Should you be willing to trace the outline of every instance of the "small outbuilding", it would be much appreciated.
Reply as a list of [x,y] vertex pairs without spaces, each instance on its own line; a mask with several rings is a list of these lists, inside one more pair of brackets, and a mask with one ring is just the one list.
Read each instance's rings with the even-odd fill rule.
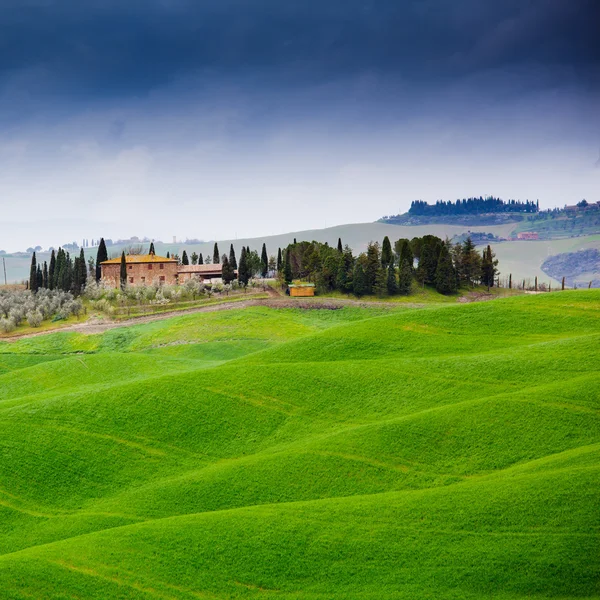
[[289,295],[292,297],[313,297],[315,294],[315,285],[311,283],[304,283],[300,284],[291,284],[288,286],[289,290]]

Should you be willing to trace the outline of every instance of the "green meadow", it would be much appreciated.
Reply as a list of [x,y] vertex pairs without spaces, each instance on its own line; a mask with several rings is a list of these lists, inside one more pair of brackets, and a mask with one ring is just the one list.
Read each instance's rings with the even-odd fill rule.
[[346,306],[337,310],[253,307],[186,315],[90,335],[65,331],[0,344],[0,599],[219,599],[539,599],[576,600],[600,597],[600,290],[584,290],[509,297],[469,304]]

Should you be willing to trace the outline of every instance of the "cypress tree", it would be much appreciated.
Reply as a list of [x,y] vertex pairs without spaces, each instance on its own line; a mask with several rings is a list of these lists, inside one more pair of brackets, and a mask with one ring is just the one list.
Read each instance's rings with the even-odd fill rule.
[[97,253],[96,262],[96,280],[98,283],[101,279],[102,274],[101,267],[101,262],[108,260],[108,255],[106,245],[104,239],[105,238],[101,238]]
[[278,273],[281,272],[282,268],[282,255],[281,248],[278,248],[277,260],[276,267]]
[[389,295],[392,296],[396,294],[398,290],[398,287],[396,277],[396,271],[393,262],[390,262],[388,266],[387,283],[387,290]]
[[383,267],[387,268],[390,263],[393,263],[393,257],[391,244],[388,236],[385,236],[382,244],[381,255],[381,262]]
[[48,266],[46,261],[44,261],[43,270],[43,287],[47,289],[49,286],[49,279]]
[[468,237],[463,244],[461,255],[461,269],[464,282],[471,285],[481,277],[481,259],[470,237]]
[[149,250],[149,255],[155,255],[155,249],[154,244],[155,243],[151,242]]
[[237,270],[238,267],[235,252],[233,245],[232,243],[230,246],[229,260],[229,264],[233,270]]
[[509,289],[512,289],[512,274],[513,273],[509,274],[509,280],[508,285]]
[[343,253],[343,248],[341,238],[338,238],[338,242],[337,247],[338,252]]
[[181,260],[182,265],[189,265],[189,261],[188,256],[185,249],[184,250],[182,254],[182,262]]
[[367,276],[364,268],[361,261],[359,259],[356,263],[353,274],[353,289],[354,293],[357,297],[361,297],[367,293]]
[[435,236],[427,235],[422,238],[422,244],[419,261],[419,267],[425,283],[435,284],[435,277],[438,261],[439,251],[440,253],[441,240]]
[[32,255],[31,263],[30,267],[29,288],[34,294],[37,290],[37,268],[36,255],[35,250]]
[[411,265],[405,260],[401,264],[399,270],[399,274],[398,293],[402,295],[406,295],[410,294],[412,286],[413,273],[413,269]]
[[220,263],[220,259],[218,246],[216,242],[215,242],[214,246],[213,255],[213,264],[218,264]]
[[79,265],[79,273],[80,291],[84,289],[87,283],[87,272],[85,256],[83,247],[80,252]]
[[246,250],[243,246],[242,249],[241,254],[238,266],[238,279],[240,284],[247,285],[249,278],[249,272],[247,260],[247,254]]
[[194,251],[191,255],[191,264],[193,265],[197,265],[198,260],[198,256],[196,252]]
[[227,256],[224,253],[222,260],[222,279],[225,284],[228,284],[235,279],[235,273]]
[[170,252],[168,251],[167,250],[166,257],[167,258],[169,259],[170,257]]
[[55,277],[56,257],[54,248],[51,253],[50,263],[48,271],[48,283],[47,287],[52,290],[54,289],[55,281]]
[[293,275],[291,261],[291,251],[289,245],[286,251],[286,255],[284,269],[284,280],[286,284],[290,284],[293,280]]
[[268,272],[268,257],[265,243],[264,242],[262,246],[261,257],[261,274],[264,279],[267,276]]
[[375,284],[373,288],[374,293],[379,297],[384,296],[387,290],[387,270],[380,266],[378,269],[376,276]]
[[456,281],[456,275],[454,269],[453,263],[446,244],[443,244],[441,248],[435,278],[436,289],[439,293],[448,294],[455,292],[457,288]]
[[198,264],[203,266],[204,262],[202,253],[200,253],[198,259]]
[[120,286],[122,290],[124,290],[126,286],[127,280],[127,267],[125,255],[124,250],[122,253],[120,267]]
[[36,279],[37,290],[43,288],[43,276],[42,267],[39,263],[37,266]]
[[79,296],[81,288],[80,275],[80,258],[76,257],[74,260],[74,264],[73,277],[71,283],[70,290],[74,296]]
[[364,269],[366,277],[366,294],[371,294],[375,286],[378,272],[381,264],[380,258],[379,245],[378,243],[369,243],[366,256],[367,260],[366,265]]

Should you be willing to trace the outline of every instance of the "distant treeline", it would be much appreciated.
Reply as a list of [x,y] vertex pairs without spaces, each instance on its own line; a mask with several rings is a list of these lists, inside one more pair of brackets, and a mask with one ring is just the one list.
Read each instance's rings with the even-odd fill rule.
[[535,213],[539,211],[539,202],[512,200],[505,201],[496,197],[490,196],[485,198],[481,197],[477,198],[457,199],[456,202],[439,200],[434,204],[431,205],[424,201],[416,200],[412,202],[408,214],[415,216],[437,216],[460,215],[473,215],[491,213]]

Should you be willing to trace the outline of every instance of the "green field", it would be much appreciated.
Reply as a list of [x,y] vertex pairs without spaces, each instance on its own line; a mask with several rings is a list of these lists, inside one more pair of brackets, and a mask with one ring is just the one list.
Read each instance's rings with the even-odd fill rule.
[[138,598],[397,599],[600,599],[600,290],[498,298],[487,303],[434,305],[419,309],[402,306],[349,306],[336,310],[257,307],[185,316],[89,335],[65,332],[0,344],[0,598],[113,599]]

